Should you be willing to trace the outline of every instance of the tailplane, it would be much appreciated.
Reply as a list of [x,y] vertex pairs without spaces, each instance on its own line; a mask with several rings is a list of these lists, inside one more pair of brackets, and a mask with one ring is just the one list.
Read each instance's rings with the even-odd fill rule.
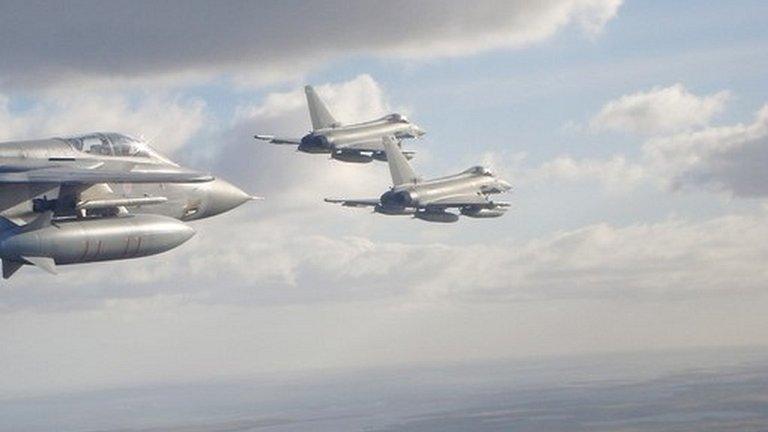
[[416,183],[419,179],[396,141],[392,137],[388,136],[383,138],[383,142],[394,187],[406,184]]
[[340,125],[334,118],[329,111],[327,107],[317,94],[312,86],[309,85],[305,86],[305,90],[308,106],[313,129],[314,130],[329,128]]

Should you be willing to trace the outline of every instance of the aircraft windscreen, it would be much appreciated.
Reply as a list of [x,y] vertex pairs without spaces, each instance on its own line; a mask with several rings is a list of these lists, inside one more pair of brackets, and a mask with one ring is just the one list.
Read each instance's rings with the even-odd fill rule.
[[470,168],[464,172],[471,174],[487,176],[491,177],[494,174],[488,168],[481,166],[477,166]]
[[391,114],[386,118],[390,121],[404,123],[408,123],[408,119],[404,116],[400,114],[396,113],[392,114]]
[[167,159],[161,156],[149,146],[146,142],[126,135],[115,133],[92,133],[63,139],[78,150],[90,154],[109,156],[144,158],[152,158],[167,161]]

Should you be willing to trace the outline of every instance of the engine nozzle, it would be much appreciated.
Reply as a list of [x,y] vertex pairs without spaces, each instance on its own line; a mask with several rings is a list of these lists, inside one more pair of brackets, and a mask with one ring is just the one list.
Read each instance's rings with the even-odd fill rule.
[[298,147],[298,150],[307,153],[327,153],[330,149],[330,145],[327,137],[320,135],[316,135],[310,134],[303,137]]
[[381,203],[390,207],[415,207],[418,203],[418,197],[416,193],[408,191],[388,191],[381,196],[380,199]]

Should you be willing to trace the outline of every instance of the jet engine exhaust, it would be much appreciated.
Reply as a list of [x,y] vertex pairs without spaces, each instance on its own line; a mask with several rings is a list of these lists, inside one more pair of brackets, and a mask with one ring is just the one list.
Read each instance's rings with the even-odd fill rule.
[[299,151],[312,154],[325,153],[329,153],[329,144],[327,138],[320,136],[313,136],[312,135],[303,137],[298,147]]

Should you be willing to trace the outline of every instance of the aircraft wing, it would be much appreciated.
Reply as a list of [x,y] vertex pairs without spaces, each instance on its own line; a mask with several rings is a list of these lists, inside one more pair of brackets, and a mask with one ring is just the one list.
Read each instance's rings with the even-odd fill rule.
[[377,198],[373,199],[336,199],[326,198],[324,202],[340,204],[346,207],[374,207],[379,205],[381,201]]
[[214,179],[211,175],[189,170],[165,171],[146,171],[109,169],[56,166],[22,171],[4,171],[0,168],[0,184],[40,184],[38,183],[81,185],[101,183],[175,183],[206,182]]
[[477,206],[489,206],[494,204],[483,195],[479,194],[463,194],[461,195],[456,195],[438,198],[422,204],[426,207],[454,207]]
[[290,138],[278,137],[271,135],[254,135],[254,139],[265,141],[272,144],[287,145],[299,145],[301,142],[301,140],[297,138]]

